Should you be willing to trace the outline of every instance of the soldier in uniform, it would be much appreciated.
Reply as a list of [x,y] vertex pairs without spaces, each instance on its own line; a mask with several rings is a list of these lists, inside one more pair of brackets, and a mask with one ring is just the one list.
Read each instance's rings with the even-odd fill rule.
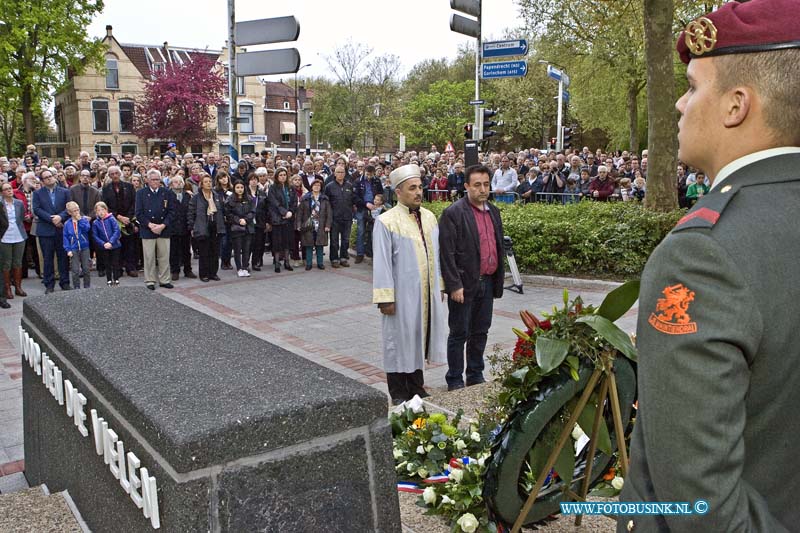
[[637,339],[639,350],[639,409],[631,445],[631,466],[619,501],[627,502],[694,502],[692,515],[621,516],[617,531],[777,532],[797,529],[800,522],[800,478],[796,470],[800,448],[800,335],[796,324],[800,311],[800,293],[794,290],[800,239],[794,218],[800,201],[800,4],[797,0],[753,0],[746,3],[731,2],[712,13],[691,22],[679,38],[678,50],[687,67],[688,91],[678,100],[680,160],[705,172],[713,186],[653,252],[642,275]]

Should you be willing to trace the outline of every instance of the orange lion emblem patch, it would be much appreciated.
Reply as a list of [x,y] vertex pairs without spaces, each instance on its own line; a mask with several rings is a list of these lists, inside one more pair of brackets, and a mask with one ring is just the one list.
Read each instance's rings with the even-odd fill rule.
[[691,321],[688,311],[689,306],[695,297],[695,293],[682,284],[677,284],[665,288],[661,293],[665,296],[657,301],[656,313],[651,313],[648,322],[656,329],[664,333],[673,335],[694,333],[698,330],[696,323]]

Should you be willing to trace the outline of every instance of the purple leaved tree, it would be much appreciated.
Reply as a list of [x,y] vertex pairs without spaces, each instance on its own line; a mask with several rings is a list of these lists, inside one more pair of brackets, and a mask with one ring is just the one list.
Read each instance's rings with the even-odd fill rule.
[[206,141],[206,126],[212,119],[212,107],[222,103],[227,81],[215,67],[215,60],[212,56],[202,53],[190,53],[192,61],[181,64],[171,63],[162,71],[155,74],[153,79],[145,82],[144,95],[137,100],[133,132],[140,138],[170,140],[175,141],[180,152],[186,147]]

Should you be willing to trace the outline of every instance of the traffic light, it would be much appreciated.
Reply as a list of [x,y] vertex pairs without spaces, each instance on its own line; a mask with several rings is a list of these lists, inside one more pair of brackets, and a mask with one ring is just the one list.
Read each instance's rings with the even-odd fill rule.
[[550,144],[549,146],[551,150],[556,150],[557,138],[553,137],[554,138],[550,138]]
[[473,124],[467,123],[464,127],[464,138],[467,140],[472,140],[473,138]]
[[571,149],[572,143],[573,128],[569,127],[564,127],[563,129],[562,146],[562,150],[566,151],[567,150]]
[[481,126],[478,139],[481,140],[494,136],[497,132],[490,128],[497,126],[498,122],[490,119],[498,114],[497,110],[488,109],[484,108],[480,108]]

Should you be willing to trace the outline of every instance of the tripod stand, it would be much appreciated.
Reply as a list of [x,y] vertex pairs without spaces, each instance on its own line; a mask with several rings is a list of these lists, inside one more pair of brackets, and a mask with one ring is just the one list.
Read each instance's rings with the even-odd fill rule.
[[[518,533],[544,484],[547,477],[570,436],[574,427],[599,383],[598,402],[594,417],[587,456],[587,464],[579,495],[575,493],[567,486],[564,490],[565,495],[572,500],[584,502],[588,492],[596,452],[604,401],[608,398],[612,413],[618,448],[620,452],[620,468],[624,477],[628,470],[629,464],[617,386],[613,368],[613,359],[604,359],[602,368],[595,368],[569,420],[560,434],[556,443],[537,479],[536,483],[521,510],[510,532]],[[582,515],[576,515],[575,526],[581,525]]]

